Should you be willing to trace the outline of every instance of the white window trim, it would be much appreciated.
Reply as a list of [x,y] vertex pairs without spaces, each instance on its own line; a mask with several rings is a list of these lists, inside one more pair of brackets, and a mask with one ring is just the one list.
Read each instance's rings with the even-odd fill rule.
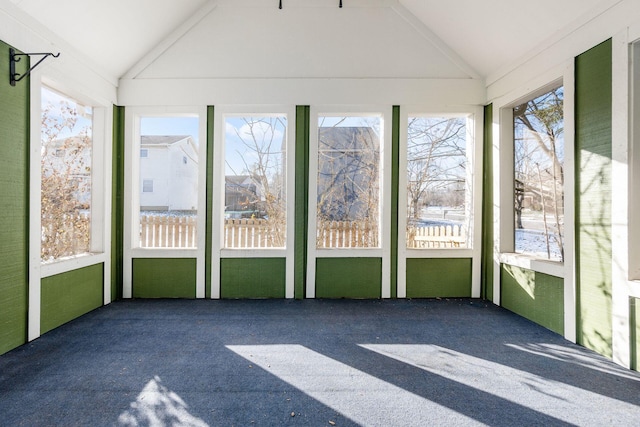
[[[294,298],[294,271],[295,205],[295,136],[296,112],[294,106],[286,105],[266,105],[226,106],[215,107],[214,127],[215,131],[213,153],[214,151],[214,166],[212,208],[212,226],[214,237],[212,241],[211,294],[211,299],[219,299],[221,295],[220,273],[221,259],[228,258],[267,258],[272,257],[285,258],[285,298]],[[224,217],[223,210],[225,203],[225,127],[226,117],[246,117],[251,115],[256,116],[287,116],[286,167],[286,189],[287,205],[286,248],[276,248],[248,249],[242,248],[224,248],[223,242],[224,234]]]
[[[480,232],[482,215],[482,147],[482,130],[484,113],[482,107],[460,108],[444,107],[439,109],[411,105],[401,106],[400,123],[399,164],[398,213],[398,263],[397,292],[398,298],[406,298],[406,264],[408,258],[472,258],[472,271],[471,296],[475,298],[480,297],[481,287],[481,265],[482,237]],[[467,117],[467,158],[469,166],[467,170],[467,181],[471,186],[471,191],[467,214],[470,218],[469,241],[470,248],[450,249],[407,249],[406,244],[407,192],[406,187],[407,181],[405,172],[408,163],[407,154],[408,120],[409,116],[440,117]]]
[[636,120],[640,106],[640,23],[618,32],[612,39],[612,174],[612,203],[611,207],[612,279],[612,355],[614,361],[629,368],[631,367],[631,343],[630,330],[635,326],[631,324],[630,298],[640,298],[640,269],[637,264],[640,259],[640,245],[637,240],[640,235],[640,224],[635,214],[640,206],[640,199],[635,190],[640,182],[640,139],[640,120]]
[[[205,268],[206,216],[206,173],[208,160],[206,155],[207,145],[207,112],[206,107],[127,107],[125,111],[125,170],[124,207],[123,290],[123,298],[132,298],[132,264],[134,258],[196,258],[196,298],[205,298]],[[160,248],[140,248],[137,241],[139,222],[139,195],[140,169],[139,165],[140,155],[140,119],[146,117],[198,117],[199,158],[203,159],[198,168],[197,248],[190,249]]]
[[[390,239],[391,207],[391,144],[392,106],[328,106],[310,106],[309,163],[309,198],[308,211],[307,276],[305,294],[307,298],[315,298],[316,260],[320,258],[360,258],[373,257],[382,259],[381,296],[386,299],[391,297],[390,263],[391,245]],[[364,249],[335,249],[317,248],[315,239],[317,222],[316,214],[317,208],[318,139],[318,119],[320,115],[337,116],[379,116],[382,121],[381,131],[382,143],[380,147],[381,164],[380,189],[382,196],[380,200],[380,248]]]
[[[574,61],[570,60],[540,75],[534,80],[507,95],[493,101],[493,154],[495,167],[493,180],[494,196],[494,233],[493,302],[500,305],[500,288],[501,264],[513,265],[561,278],[564,284],[564,337],[571,341],[576,342],[576,294],[575,271],[575,174],[574,137],[575,133],[574,114],[575,97],[574,82]],[[565,262],[552,261],[514,252],[513,172],[513,125],[512,108],[517,105],[560,85],[564,85],[564,142],[565,146],[564,175],[565,207],[564,242]]]
[[[98,102],[44,76],[39,69],[31,75],[30,86],[30,161],[29,256],[29,288],[28,341],[40,337],[41,298],[41,279],[94,265],[103,263],[103,304],[109,304],[111,300],[111,223],[111,219],[112,167],[111,145],[113,117],[110,113],[112,105],[102,105]],[[41,256],[41,120],[34,120],[33,117],[41,117],[41,92],[44,85],[72,98],[93,107],[92,141],[92,161],[91,252],[61,259],[42,264]]]

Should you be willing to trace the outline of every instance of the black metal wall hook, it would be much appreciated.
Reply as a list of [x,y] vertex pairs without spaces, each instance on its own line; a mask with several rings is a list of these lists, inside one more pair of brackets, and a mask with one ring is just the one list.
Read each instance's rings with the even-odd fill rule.
[[[11,47],[9,51],[10,55],[10,84],[14,86],[20,81],[26,77],[45,59],[50,56],[56,58],[60,56],[60,53],[55,54],[53,53],[18,53]],[[23,55],[29,57],[33,55],[40,56],[43,57],[24,74],[16,73],[15,68],[15,64],[21,61]]]

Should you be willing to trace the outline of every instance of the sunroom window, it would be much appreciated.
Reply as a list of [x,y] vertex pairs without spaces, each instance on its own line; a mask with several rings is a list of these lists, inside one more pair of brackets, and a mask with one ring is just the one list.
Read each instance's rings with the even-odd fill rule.
[[513,108],[514,144],[514,206],[515,252],[556,261],[564,261],[564,128],[563,107],[564,91],[563,87],[558,87]]
[[381,205],[381,139],[380,132],[382,119],[378,117],[354,116],[319,116],[318,121],[318,159],[316,221],[316,248],[379,248],[381,227],[380,223]]
[[139,163],[140,179],[138,190],[140,208],[139,213],[139,248],[173,248],[180,249],[197,247],[197,223],[199,172],[200,166],[198,132],[199,121],[197,117],[189,116],[178,116],[174,117],[140,117],[140,159]]
[[230,115],[225,117],[224,174],[224,248],[234,249],[285,248],[287,236],[287,189],[286,185],[287,143],[287,115],[250,115],[242,116]]
[[408,117],[407,138],[407,168],[406,172],[407,208],[406,244],[408,249],[435,249],[466,248],[470,246],[468,240],[471,217],[470,203],[471,199],[471,184],[469,180],[468,144],[467,117],[422,117]]
[[41,172],[41,260],[46,263],[68,257],[89,253],[91,249],[91,227],[93,171],[92,166],[93,149],[92,145],[93,109],[70,97],[43,86],[41,93]]

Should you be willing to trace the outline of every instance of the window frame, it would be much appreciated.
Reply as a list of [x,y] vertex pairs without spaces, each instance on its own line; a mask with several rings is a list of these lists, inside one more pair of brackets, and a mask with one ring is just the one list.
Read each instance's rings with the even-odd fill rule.
[[[110,180],[111,154],[107,153],[106,142],[111,137],[109,109],[90,97],[83,95],[52,79],[43,76],[42,79],[32,78],[31,94],[32,114],[42,118],[42,89],[46,88],[72,100],[92,108],[91,185],[91,209],[90,248],[89,252],[61,258],[47,262],[41,262],[41,248],[40,233],[32,233],[37,235],[37,252],[35,242],[31,242],[30,247],[32,264],[37,258],[39,265],[39,278],[44,278],[101,263],[106,263],[108,250],[106,246],[110,243],[110,228],[105,221],[110,215]],[[31,197],[30,220],[32,229],[41,229],[41,157],[40,153],[41,137],[41,120],[32,120],[31,129],[31,156],[30,161]]]
[[[132,263],[134,258],[196,258],[196,298],[203,298],[205,294],[205,267],[206,217],[206,176],[208,160],[207,155],[207,112],[206,107],[198,106],[186,107],[127,107],[125,111],[125,172],[124,199],[124,234],[123,267],[123,298],[132,298]],[[199,142],[198,151],[199,159],[204,159],[198,166],[198,204],[196,217],[197,229],[197,246],[193,248],[150,248],[140,247],[137,238],[139,234],[140,195],[142,191],[140,184],[140,155],[141,151],[140,142],[141,136],[140,129],[141,119],[158,117],[198,117],[198,138]]]
[[[572,259],[573,243],[574,181],[574,133],[573,114],[574,96],[572,90],[573,80],[565,73],[555,78],[549,78],[546,83],[533,90],[525,88],[522,93],[501,105],[495,110],[499,116],[499,173],[505,177],[499,183],[499,219],[497,236],[500,262],[562,278],[567,275],[565,265],[569,265]],[[513,107],[523,104],[560,86],[564,87],[563,115],[564,125],[564,150],[565,156],[563,165],[564,173],[564,242],[565,262],[552,260],[530,254],[516,253],[515,247],[514,178],[515,174],[514,157],[514,138]]]
[[[211,292],[211,298],[219,299],[221,286],[219,273],[222,258],[285,258],[286,262],[285,285],[285,298],[294,298],[294,265],[295,211],[295,169],[296,115],[295,106],[285,105],[250,105],[238,106],[223,105],[215,107],[214,126],[213,165],[213,197],[210,203],[212,210],[212,229],[214,230],[212,242],[212,263]],[[285,246],[281,248],[224,248],[225,168],[225,126],[227,117],[251,117],[270,117],[285,116],[287,120],[286,141],[286,162],[285,167],[286,181],[286,235]]]
[[[392,172],[391,168],[392,124],[392,107],[385,105],[380,106],[372,105],[361,106],[357,105],[325,105],[310,107],[309,146],[308,212],[307,267],[306,298],[315,298],[316,258],[382,258],[382,298],[390,298],[391,215],[391,188]],[[379,238],[380,246],[376,248],[317,248],[315,238],[317,231],[317,186],[319,139],[318,133],[319,129],[318,121],[320,116],[339,117],[381,117],[380,144],[380,179]]]
[[[515,127],[513,113],[513,108],[530,102],[559,88],[563,88],[563,105],[564,107],[564,87],[562,79],[558,79],[553,82],[546,85],[539,89],[534,91],[522,98],[517,102],[511,104],[510,114],[505,110],[505,117],[510,117],[511,123],[509,129],[511,133],[511,146],[512,160],[511,158],[512,178],[512,204],[515,205],[515,177],[516,173],[515,166]],[[537,255],[525,252],[516,252],[515,221],[515,209],[512,214],[514,224],[513,227],[513,243],[510,242],[509,252],[519,256],[529,258],[536,261],[547,262],[561,264],[564,262],[556,259],[550,259]],[[564,185],[563,188],[563,198],[566,191],[566,181],[563,176]],[[566,109],[563,107],[563,127],[564,129],[564,125]],[[566,153],[564,141],[565,137],[563,130],[563,153]],[[565,168],[565,158],[563,158],[563,171]],[[565,234],[563,226],[563,239]],[[564,206],[566,200],[562,207],[564,213]],[[563,213],[563,223],[565,220]],[[562,249],[564,252],[564,243]]]
[[[564,329],[566,338],[575,341],[576,298],[575,249],[575,129],[574,116],[575,94],[575,67],[573,59],[562,63],[551,69],[538,75],[535,79],[505,95],[497,98],[493,101],[493,156],[494,160],[493,181],[494,204],[493,215],[494,246],[493,261],[493,303],[501,305],[501,274],[502,264],[514,266],[549,275],[563,279],[564,311]],[[515,241],[514,229],[513,178],[513,107],[525,101],[543,93],[560,84],[564,86],[564,131],[565,155],[564,166],[565,204],[564,208],[565,222],[565,256],[564,263],[541,259],[513,252]]]
[[[398,298],[406,298],[406,259],[453,258],[472,258],[472,276],[471,291],[472,297],[480,297],[480,276],[482,241],[482,236],[477,230],[481,230],[482,212],[482,180],[483,176],[482,151],[482,130],[484,113],[482,107],[442,107],[438,108],[415,105],[403,105],[400,109],[400,123],[398,197]],[[407,218],[407,181],[406,172],[408,161],[408,117],[466,117],[467,122],[466,129],[467,136],[466,147],[466,154],[468,167],[466,173],[467,186],[470,186],[471,194],[467,194],[468,206],[466,207],[469,223],[468,247],[464,248],[407,248],[406,236]]]

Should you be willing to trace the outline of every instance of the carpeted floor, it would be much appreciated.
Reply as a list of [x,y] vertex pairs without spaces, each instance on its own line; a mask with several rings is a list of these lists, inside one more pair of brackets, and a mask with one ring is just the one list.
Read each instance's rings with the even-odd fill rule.
[[95,311],[49,333],[31,343],[0,356],[0,426],[268,426],[291,425],[328,426],[378,425],[383,426],[458,426],[465,425],[524,426],[583,425],[588,426],[637,425],[640,421],[640,376],[503,309],[477,299],[368,301],[336,300],[222,300],[124,300]]

